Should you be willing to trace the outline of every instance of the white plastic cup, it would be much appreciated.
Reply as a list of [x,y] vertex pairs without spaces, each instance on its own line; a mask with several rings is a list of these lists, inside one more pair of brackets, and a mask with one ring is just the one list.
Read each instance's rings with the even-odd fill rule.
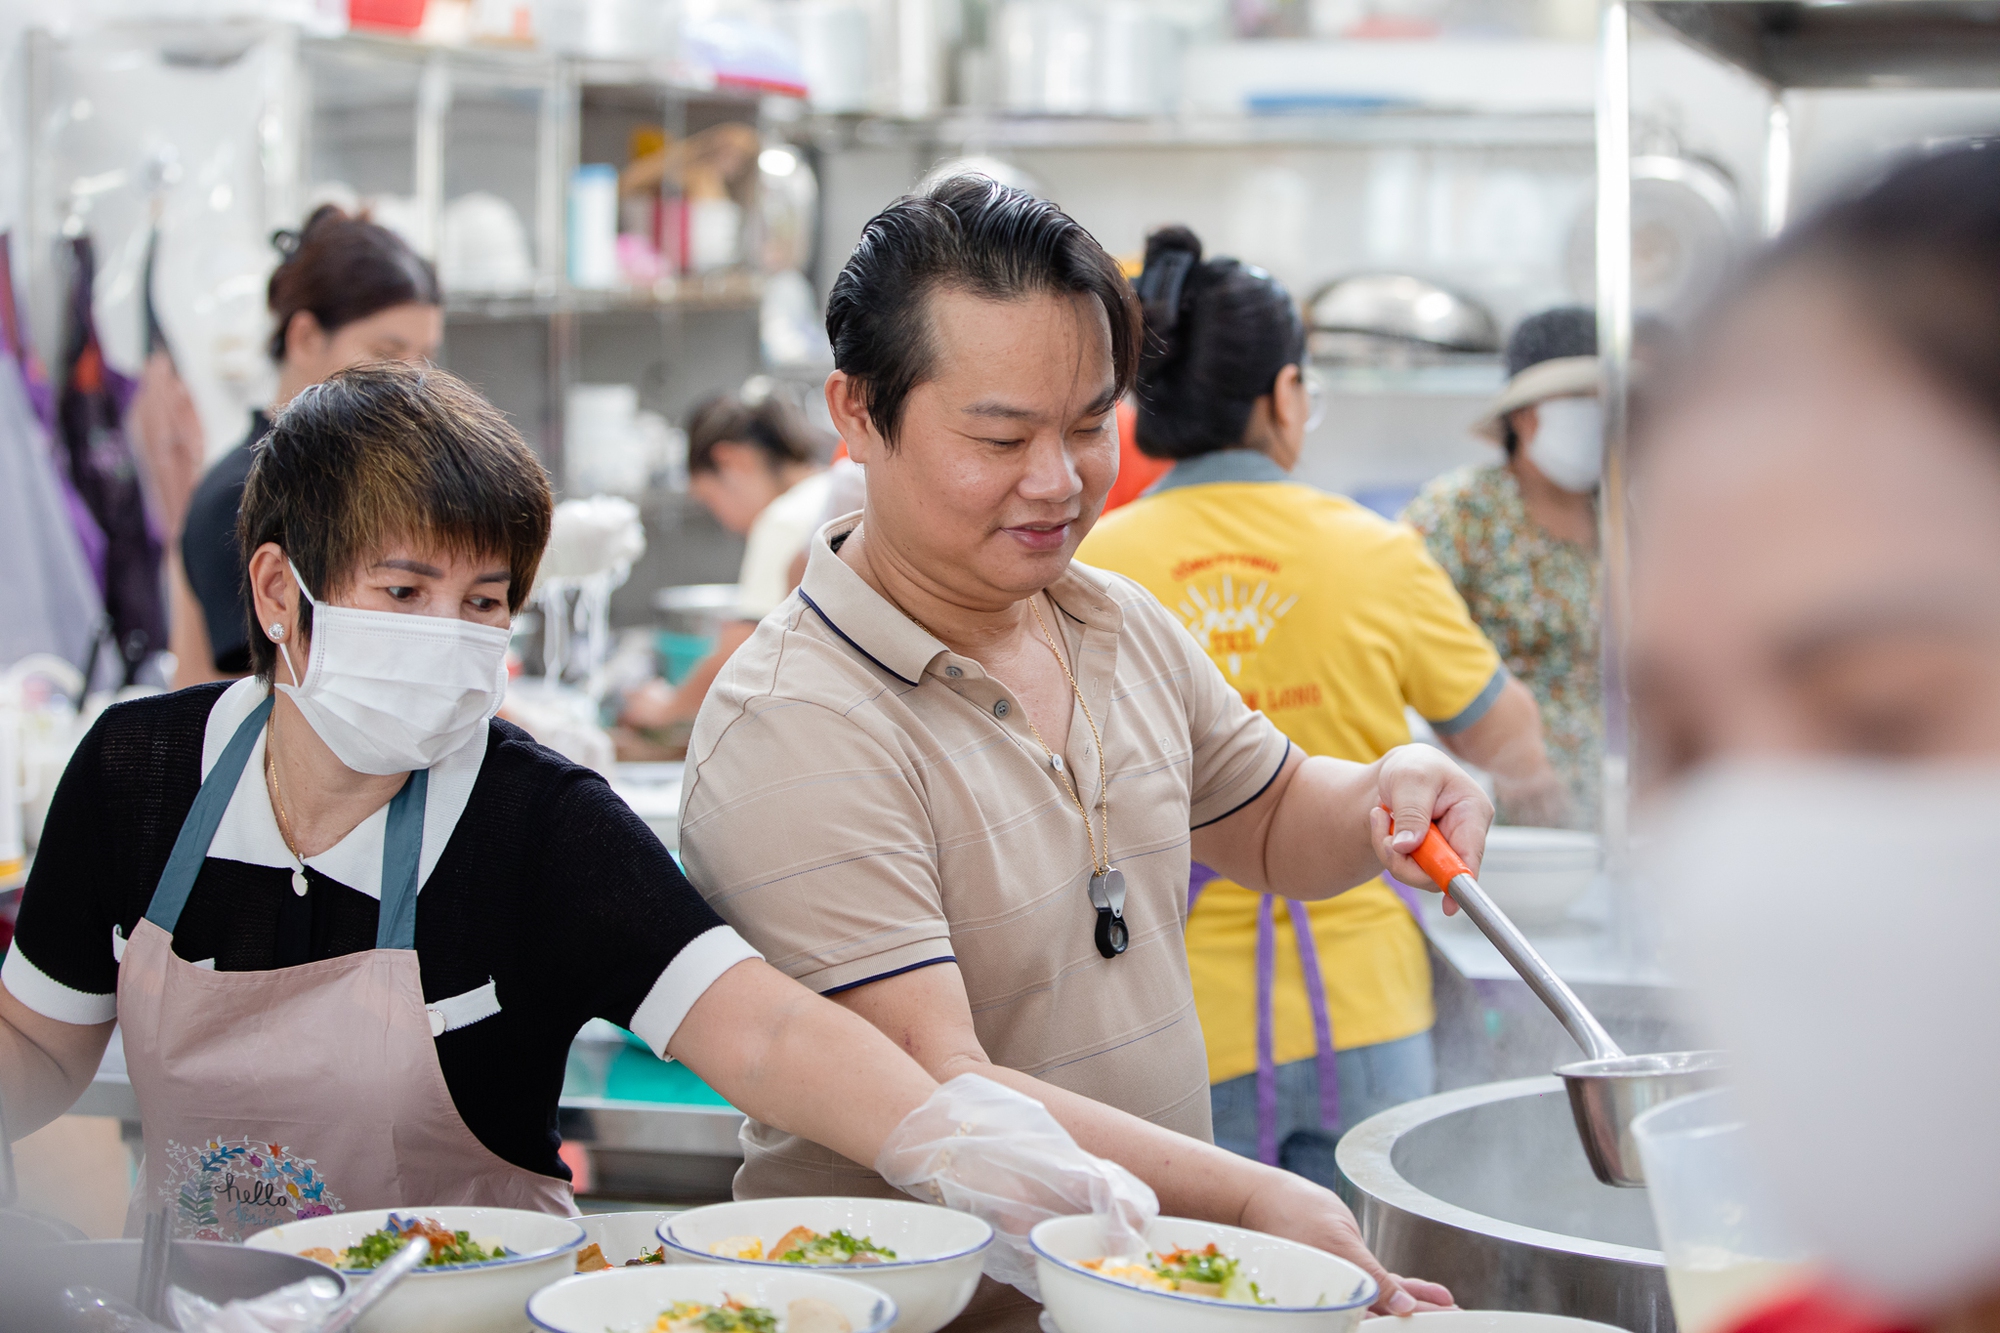
[[1810,1279],[1812,1267],[1806,1246],[1793,1234],[1763,1184],[1733,1089],[1724,1086],[1678,1098],[1635,1118],[1632,1128],[1642,1157],[1653,1214],[1666,1261],[1666,1274],[1677,1325],[1682,1333],[1717,1333]]

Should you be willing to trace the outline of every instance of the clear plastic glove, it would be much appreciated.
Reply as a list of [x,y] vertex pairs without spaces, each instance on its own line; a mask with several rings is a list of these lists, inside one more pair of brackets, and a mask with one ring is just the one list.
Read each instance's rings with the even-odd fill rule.
[[312,1277],[252,1299],[235,1301],[220,1307],[202,1297],[175,1287],[170,1289],[168,1302],[175,1326],[191,1333],[310,1333],[319,1328],[341,1299],[339,1284],[325,1277]]
[[875,1170],[899,1190],[978,1216],[994,1227],[997,1238],[985,1257],[985,1274],[1040,1299],[1028,1234],[1036,1224],[1050,1217],[1090,1213],[1106,1218],[1111,1252],[1134,1253],[1144,1250],[1143,1231],[1160,1212],[1155,1191],[1120,1165],[1084,1152],[1041,1103],[985,1077],[966,1073],[943,1085],[890,1133],[875,1163]]

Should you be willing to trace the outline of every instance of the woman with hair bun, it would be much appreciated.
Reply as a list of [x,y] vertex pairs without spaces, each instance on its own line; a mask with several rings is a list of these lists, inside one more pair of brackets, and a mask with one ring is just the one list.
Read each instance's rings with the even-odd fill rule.
[[[1131,576],[1171,608],[1249,705],[1262,711],[1305,753],[1368,763],[1411,739],[1405,708],[1422,713],[1453,753],[1495,774],[1502,807],[1518,816],[1560,800],[1532,697],[1508,672],[1415,532],[1293,478],[1314,409],[1305,367],[1305,330],[1289,293],[1266,272],[1227,258],[1204,259],[1199,238],[1178,225],[1151,234],[1138,290],[1147,329],[1137,383],[1137,446],[1175,465],[1139,499],[1102,519],[1080,548],[1079,559]],[[1216,1142],[1332,1187],[1334,1142],[1345,1126],[1433,1089],[1431,980],[1423,937],[1391,883],[1381,877],[1326,900],[1284,904],[1194,865],[1186,946],[1208,1058]]]
[[181,565],[186,577],[173,588],[172,645],[177,661],[176,687],[243,674],[250,670],[250,618],[244,571],[236,538],[237,518],[255,443],[269,431],[272,416],[305,389],[349,366],[371,360],[425,362],[436,353],[442,338],[441,291],[433,267],[391,230],[327,203],[315,210],[298,231],[279,231],[272,241],[283,257],[269,279],[266,302],[275,319],[267,350],[279,370],[279,386],[270,410],[255,410],[244,442],[210,467],[193,494],[181,540]]

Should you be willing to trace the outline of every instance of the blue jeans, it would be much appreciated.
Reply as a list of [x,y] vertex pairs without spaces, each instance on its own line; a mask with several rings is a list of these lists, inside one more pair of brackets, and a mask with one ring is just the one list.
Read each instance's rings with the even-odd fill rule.
[[[1330,1133],[1319,1125],[1317,1061],[1308,1059],[1277,1066],[1277,1132],[1280,1166],[1332,1189],[1336,1179],[1334,1150],[1340,1132],[1386,1109],[1433,1093],[1436,1075],[1431,1033],[1427,1031],[1402,1039],[1336,1052],[1340,1113],[1337,1129]],[[1210,1085],[1215,1143],[1239,1155],[1256,1158],[1258,1137],[1256,1077],[1254,1073]]]

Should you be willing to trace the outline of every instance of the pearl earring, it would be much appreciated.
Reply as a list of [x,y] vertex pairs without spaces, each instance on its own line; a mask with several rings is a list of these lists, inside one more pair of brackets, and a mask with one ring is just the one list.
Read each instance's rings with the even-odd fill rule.
[[271,640],[275,642],[281,642],[286,636],[286,628],[282,623],[273,622],[270,627],[268,633]]

